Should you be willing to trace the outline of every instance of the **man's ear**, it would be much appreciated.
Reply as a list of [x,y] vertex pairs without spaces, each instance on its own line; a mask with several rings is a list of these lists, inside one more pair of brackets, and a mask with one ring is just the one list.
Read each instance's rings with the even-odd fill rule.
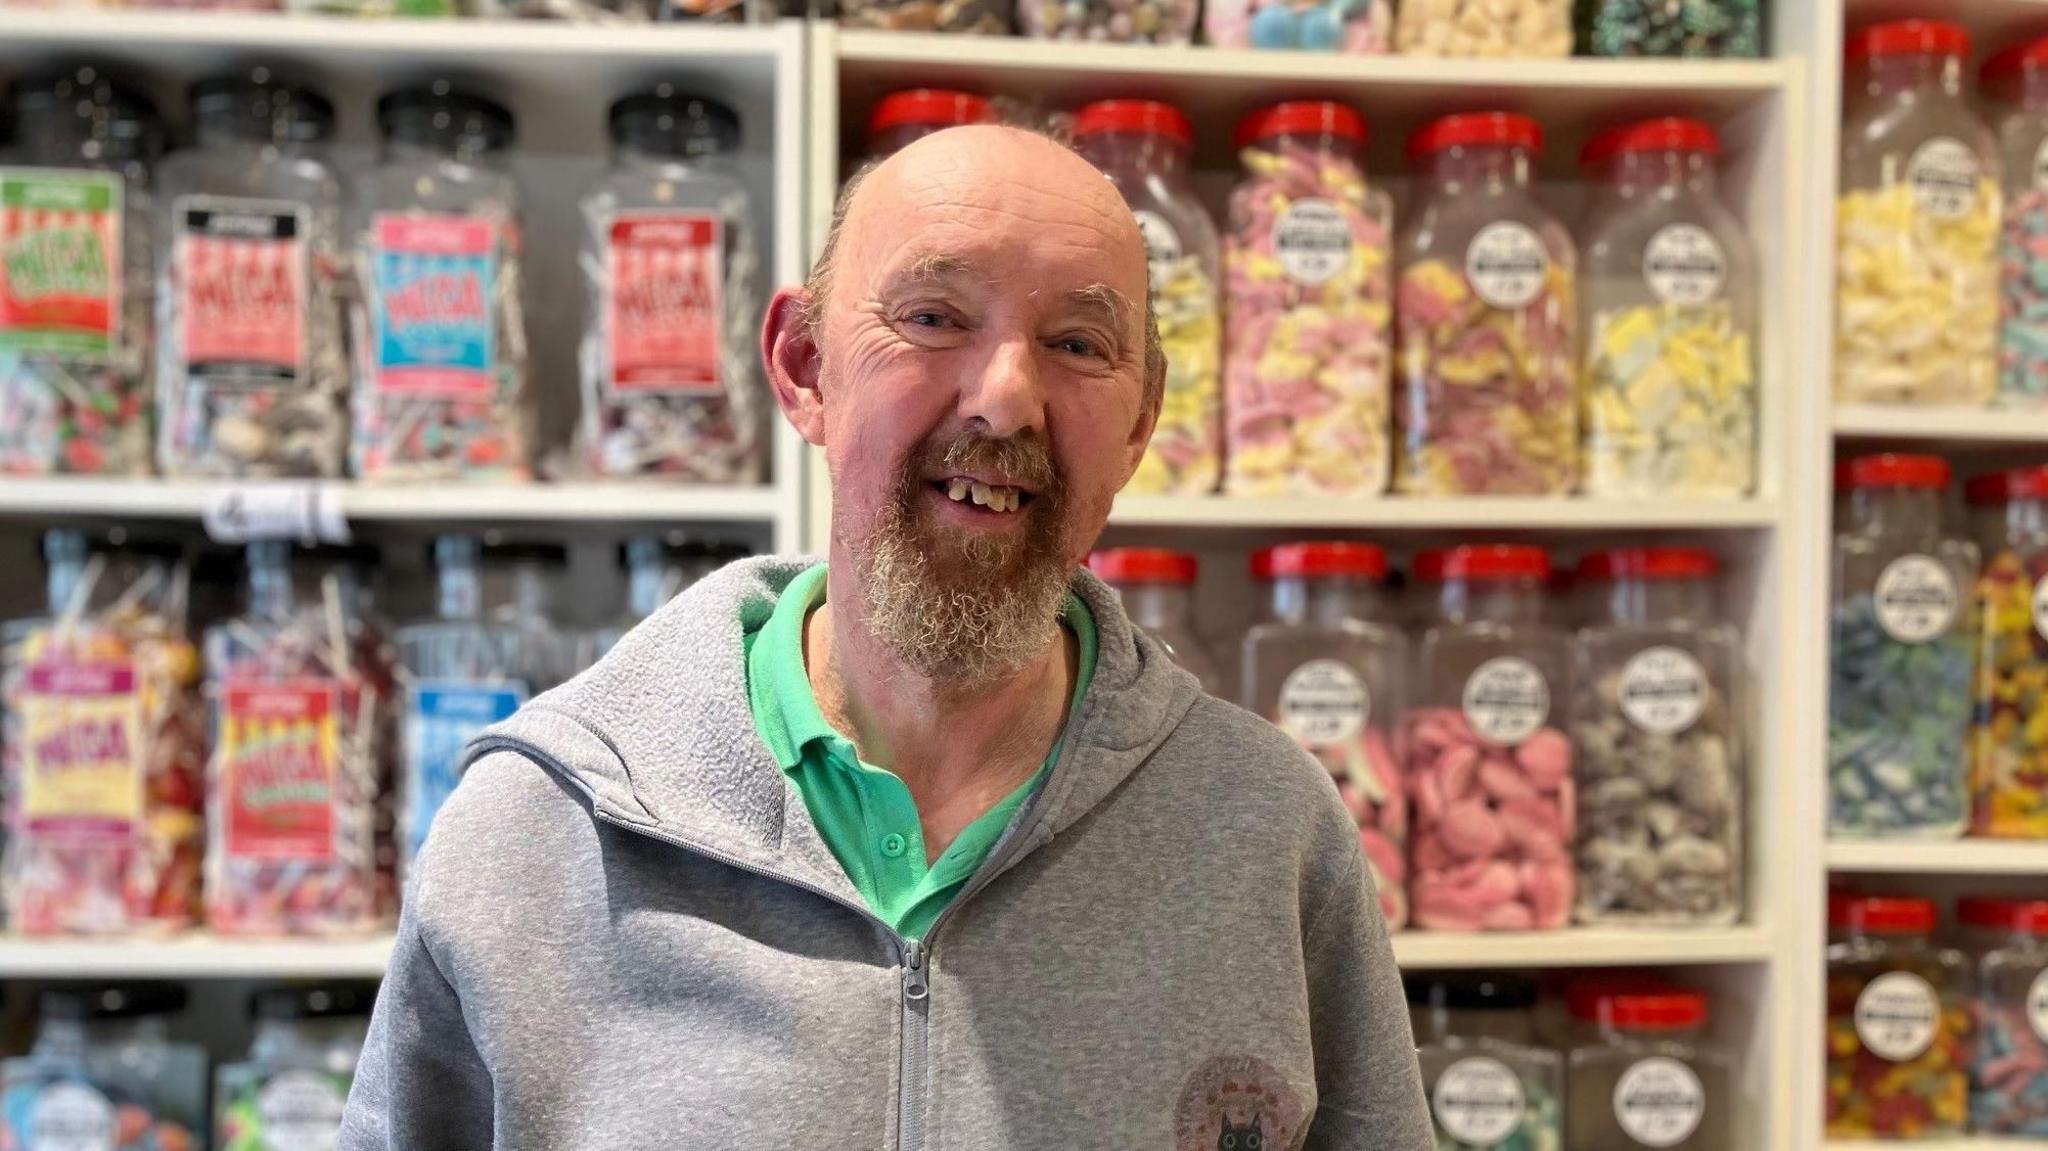
[[761,338],[761,351],[771,388],[787,420],[809,444],[823,447],[825,428],[823,402],[819,384],[822,373],[822,355],[806,320],[807,292],[801,287],[784,287],[776,293],[766,310]]

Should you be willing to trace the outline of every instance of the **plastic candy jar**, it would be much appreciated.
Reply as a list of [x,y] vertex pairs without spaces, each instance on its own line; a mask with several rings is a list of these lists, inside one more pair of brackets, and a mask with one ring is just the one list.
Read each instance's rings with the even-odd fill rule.
[[1435,1129],[1437,1151],[1562,1151],[1561,1108],[1562,1056],[1537,1044],[1534,1035],[1535,982],[1525,976],[1488,974],[1448,974],[1407,979],[1406,990],[1424,1083]]
[[152,103],[96,67],[87,66],[26,76],[13,86],[16,126],[12,166],[0,170],[0,244],[10,255],[0,267],[0,475],[62,473],[132,475],[149,472],[152,449],[147,367],[151,356],[151,298],[156,238],[149,176],[161,146],[161,129]]
[[511,115],[494,102],[440,82],[388,93],[377,104],[383,156],[359,189],[354,217],[361,298],[353,321],[356,362],[352,463],[355,476],[370,480],[522,479],[530,476],[536,398],[530,392],[521,293],[518,193],[504,156],[514,137]]
[[1379,495],[1390,479],[1389,376],[1391,353],[1391,203],[1385,192],[1367,184],[1363,168],[1365,121],[1344,104],[1296,101],[1266,108],[1241,122],[1236,136],[1246,176],[1232,195],[1225,255],[1228,275],[1225,385],[1226,493],[1240,497]]
[[1406,857],[1408,802],[1392,738],[1401,709],[1409,647],[1379,590],[1387,572],[1384,552],[1372,545],[1339,542],[1287,544],[1256,553],[1253,569],[1271,572],[1271,620],[1249,628],[1243,643],[1242,697],[1245,706],[1272,721],[1325,764],[1360,828],[1361,842],[1389,929],[1400,929],[1409,919]]
[[593,630],[585,664],[605,655],[624,634],[675,596],[719,568],[751,553],[747,546],[728,543],[706,542],[682,532],[670,532],[663,536],[636,537],[620,545],[618,558],[627,578],[626,608],[613,622]]
[[1985,563],[1974,595],[1978,635],[1970,757],[1974,833],[2005,838],[2048,838],[2048,468],[2028,468],[1972,479],[1966,487],[1976,539]]
[[1182,45],[1190,43],[1198,22],[1198,0],[1019,0],[1019,15],[1023,33],[1032,38],[1077,41]]
[[1574,899],[1572,746],[1560,727],[1568,701],[1566,636],[1544,621],[1545,588],[1551,566],[1543,548],[1517,545],[1484,545],[1421,553],[1414,564],[1417,580],[1436,589],[1438,609],[1418,644],[1412,703],[1401,730],[1415,819],[1411,891],[1416,926],[1451,931],[1556,929],[1568,924]]
[[199,693],[200,655],[186,632],[187,577],[176,544],[92,539],[72,530],[53,530],[44,536],[48,608],[44,617],[8,624],[0,666],[0,703],[5,703],[0,748],[6,770],[8,833],[0,877],[12,930],[27,935],[127,935],[184,928],[198,918],[204,817],[205,716]]
[[1846,836],[1955,837],[1967,824],[1967,746],[1972,717],[1971,682],[1976,642],[1966,595],[1977,579],[1978,553],[1973,544],[1950,535],[1942,522],[1951,469],[1944,460],[1932,456],[1880,455],[1852,459],[1838,470],[1837,487],[1848,491],[1846,526],[1835,537],[1829,707],[1830,830]]
[[585,231],[583,260],[589,311],[581,353],[584,437],[589,471],[608,478],[640,477],[722,484],[752,483],[762,477],[765,421],[755,338],[759,324],[758,284],[763,268],[749,197],[734,165],[741,129],[733,110],[717,101],[686,95],[666,84],[615,103],[610,110],[613,162],[581,202]]
[[1198,574],[1198,561],[1194,555],[1162,549],[1121,548],[1098,551],[1089,556],[1088,568],[1116,590],[1126,613],[1133,623],[1162,643],[1176,664],[1196,677],[1205,691],[1215,696],[1223,693],[1221,671],[1198,637],[1194,624],[1193,588]]
[[1582,374],[1584,435],[1582,491],[1610,498],[1741,497],[1753,487],[1756,450],[1756,308],[1754,260],[1740,223],[1718,198],[1714,165],[1721,147],[1717,132],[1698,120],[1664,118],[1630,124],[1599,135],[1583,150],[1583,165],[1601,176],[1601,187],[1580,238],[1584,349]]
[[38,1035],[28,1055],[0,1063],[0,1145],[31,1151],[49,1148],[103,1148],[112,1151],[197,1151],[205,1126],[206,1052],[197,1045],[170,1042],[166,1017],[184,1010],[186,995],[182,986],[160,983],[52,987],[40,993]]
[[1291,49],[1373,55],[1388,53],[1392,42],[1393,8],[1389,0],[1209,0],[1202,21],[1208,44],[1229,48]]
[[1395,30],[1395,46],[1402,55],[1446,57],[1568,57],[1573,51],[1572,0],[1400,0]]
[[1999,246],[2000,329],[1998,399],[2005,404],[2036,405],[2048,400],[2048,37],[2012,45],[1986,62],[1981,73],[1981,91],[1999,110],[1993,123],[2003,167],[2004,214]]
[[1172,105],[1142,100],[1107,100],[1085,105],[1076,115],[1073,132],[1080,152],[1110,177],[1135,214],[1146,245],[1152,298],[1167,367],[1163,407],[1145,458],[1127,489],[1132,494],[1192,495],[1213,493],[1220,479],[1222,427],[1220,372],[1221,338],[1218,240],[1215,227],[1190,183],[1188,165],[1193,136],[1188,119]]
[[2048,901],[1965,897],[1957,903],[1958,920],[1969,930],[1976,963],[1978,1041],[1971,1071],[1970,1128],[1979,1135],[2048,1137]]
[[893,92],[876,103],[867,125],[867,149],[869,157],[878,160],[925,136],[949,127],[990,122],[996,118],[989,99],[975,94],[951,90],[919,88]]
[[156,295],[159,465],[170,476],[339,477],[347,459],[349,375],[340,302],[345,276],[341,183],[326,154],[335,115],[325,98],[257,71],[195,84],[190,98],[197,144],[168,158],[159,168],[158,187],[164,211]]
[[1641,548],[1594,553],[1580,561],[1579,578],[1590,620],[1574,639],[1572,728],[1578,801],[1578,923],[1682,926],[1732,924],[1740,914],[1743,861],[1744,736],[1738,719],[1745,696],[1741,636],[1718,612],[1715,556],[1702,548]]
[[1908,20],[1876,25],[1849,36],[1838,203],[1835,396],[1851,403],[1979,404],[1990,402],[1997,387],[1995,360],[1999,310],[1996,246],[2001,220],[2001,167],[1995,138],[1976,117],[1961,93],[1961,65],[1970,45],[1962,27],[1937,21]]
[[1641,1147],[1675,1151],[1732,1151],[1737,1145],[1732,1128],[1747,1111],[1736,1095],[1732,1054],[1705,1034],[1709,1004],[1703,993],[1675,989],[1617,990],[1583,997],[1573,1005],[1584,1027],[1568,1058],[1566,1120],[1575,1151],[1634,1151]]
[[1574,337],[1576,318],[1574,256],[1570,235],[1536,200],[1530,187],[1531,162],[1541,148],[1541,130],[1532,119],[1507,112],[1446,116],[1415,134],[1408,154],[1425,171],[1420,200],[1398,240],[1396,425],[1401,435],[1395,490],[1411,495],[1560,494],[1570,492],[1577,478]]
[[1004,36],[1012,34],[1012,5],[1006,0],[836,0],[837,22],[841,27],[895,31],[978,34]]
[[1577,16],[1578,38],[1581,54],[1605,57],[1753,58],[1762,56],[1761,0],[1689,0],[1681,4],[1660,3],[1655,0],[1579,0]]
[[220,1151],[309,1151],[333,1147],[364,1042],[377,987],[373,982],[270,988],[253,994],[249,1008],[255,1031],[245,1060],[221,1065],[216,1072],[214,1144]]
[[1971,986],[1967,963],[1960,952],[1932,943],[1937,918],[1933,903],[1923,899],[1863,897],[1838,892],[1829,899],[1830,942],[1827,950],[1826,1081],[1826,1134],[1835,1139],[1920,1139],[1961,1133],[1966,1115],[1972,1047]]

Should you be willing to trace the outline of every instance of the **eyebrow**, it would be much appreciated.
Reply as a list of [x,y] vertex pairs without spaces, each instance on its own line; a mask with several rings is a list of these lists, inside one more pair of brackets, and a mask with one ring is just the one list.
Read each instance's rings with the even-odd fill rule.
[[954,254],[941,251],[929,251],[918,256],[886,279],[885,283],[892,286],[902,284],[923,283],[966,276],[974,270],[969,262]]
[[1067,294],[1070,302],[1083,308],[1103,312],[1120,328],[1136,314],[1135,304],[1121,292],[1105,283],[1098,282],[1072,290]]

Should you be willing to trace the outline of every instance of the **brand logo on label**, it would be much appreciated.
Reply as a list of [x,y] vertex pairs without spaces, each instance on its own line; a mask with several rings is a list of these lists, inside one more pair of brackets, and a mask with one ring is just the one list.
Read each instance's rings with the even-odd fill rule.
[[103,359],[118,348],[121,316],[123,257],[123,186],[119,177],[109,172],[17,169],[0,171],[0,353],[48,354],[91,360]]
[[407,811],[403,820],[407,859],[417,854],[439,809],[459,783],[465,751],[470,740],[483,728],[510,717],[527,698],[523,683],[483,683],[427,681],[412,686],[402,732],[405,744]]
[[1655,295],[1666,304],[1684,306],[1705,304],[1718,298],[1723,290],[1726,274],[1726,258],[1722,247],[1712,234],[1704,228],[1690,224],[1672,224],[1659,229],[1645,247],[1642,268],[1645,281]]
[[337,717],[351,697],[339,684],[321,680],[228,682],[223,689],[220,756],[226,809],[225,847],[229,857],[283,860],[325,860],[334,856],[336,827],[335,777],[339,755]]
[[1918,208],[1938,218],[1955,219],[1970,212],[1978,196],[1981,170],[1976,154],[1961,141],[1947,137],[1936,137],[1925,142],[1913,152],[1907,166],[1907,176]]
[[1278,708],[1283,729],[1307,747],[1320,748],[1355,738],[1370,718],[1370,701],[1368,689],[1353,668],[1331,659],[1316,659],[1302,665],[1289,674],[1281,686]]
[[1498,1059],[1472,1056],[1450,1065],[1439,1077],[1432,1094],[1432,1103],[1439,1127],[1462,1147],[1493,1147],[1510,1137],[1522,1124],[1526,1110],[1525,1094],[1518,1076]]
[[1277,257],[1289,278],[1306,286],[1320,286],[1348,268],[1352,260],[1353,238],[1350,224],[1340,207],[1326,200],[1306,199],[1292,202],[1274,223],[1273,244]]
[[1957,596],[1954,578],[1947,567],[1936,559],[1923,555],[1906,555],[1895,559],[1882,570],[1874,589],[1875,607],[1880,624],[1888,634],[1902,642],[1913,644],[1923,643],[1947,631],[1957,612]]
[[256,1109],[268,1147],[296,1151],[331,1151],[336,1146],[345,1102],[344,1093],[331,1078],[310,1071],[294,1070],[280,1073],[263,1085],[256,1098]]
[[128,842],[142,825],[146,768],[142,735],[142,702],[133,665],[122,663],[68,663],[49,661],[31,665],[23,674],[17,711],[21,758],[17,810],[21,831],[31,839],[85,843]]
[[108,1098],[96,1089],[80,1083],[65,1082],[51,1085],[35,1095],[30,1107],[24,1139],[25,1151],[114,1151],[116,1131],[116,1112]]
[[188,376],[215,385],[286,386],[304,379],[303,314],[307,305],[306,207],[292,202],[186,197],[175,204],[177,265],[181,288],[183,356]]
[[1482,228],[1468,246],[1466,257],[1466,275],[1476,293],[1487,303],[1497,308],[1510,309],[1526,306],[1541,294],[1549,267],[1549,255],[1537,233],[1527,225],[1513,221],[1498,221]]
[[1614,1094],[1614,1111],[1619,1125],[1635,1142],[1652,1147],[1672,1147],[1690,1137],[1704,1117],[1707,1097],[1698,1075],[1687,1064],[1665,1057],[1652,1057],[1635,1062],[1618,1080]]
[[1532,663],[1519,657],[1504,656],[1490,659],[1478,667],[1467,679],[1463,694],[1463,709],[1469,724],[1481,738],[1498,745],[1517,745],[1540,729],[1548,716],[1550,699],[1544,675]]
[[1925,979],[1910,972],[1890,972],[1873,979],[1859,995],[1854,1010],[1854,1029],[1866,1048],[1879,1057],[1896,1063],[1915,1059],[1929,1049],[1935,1037],[1939,1020],[1939,1005],[1935,991]]
[[1676,647],[1661,646],[1642,650],[1624,665],[1619,684],[1620,707],[1626,717],[1640,729],[1659,734],[1676,734],[1690,728],[1701,715],[1707,700],[1707,683],[1704,669],[1692,655]]
[[611,370],[606,383],[615,392],[645,392],[669,394],[717,394],[721,389],[724,228],[720,217],[690,213],[639,213],[614,217],[606,227],[606,274],[603,281]]
[[377,388],[382,392],[431,395],[447,398],[483,398],[495,390],[495,321],[490,299],[498,284],[497,226],[492,220],[468,217],[390,214],[377,217],[373,225],[374,247],[372,255]]

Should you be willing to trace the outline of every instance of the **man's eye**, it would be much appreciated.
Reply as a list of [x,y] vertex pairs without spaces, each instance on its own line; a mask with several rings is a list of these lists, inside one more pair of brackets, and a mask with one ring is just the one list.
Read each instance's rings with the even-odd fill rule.
[[1086,356],[1093,356],[1098,354],[1097,346],[1093,341],[1082,337],[1067,337],[1060,340],[1058,345],[1061,350],[1073,355]]
[[945,326],[949,321],[945,314],[929,311],[925,311],[911,314],[908,319],[911,324],[922,327],[935,328]]

